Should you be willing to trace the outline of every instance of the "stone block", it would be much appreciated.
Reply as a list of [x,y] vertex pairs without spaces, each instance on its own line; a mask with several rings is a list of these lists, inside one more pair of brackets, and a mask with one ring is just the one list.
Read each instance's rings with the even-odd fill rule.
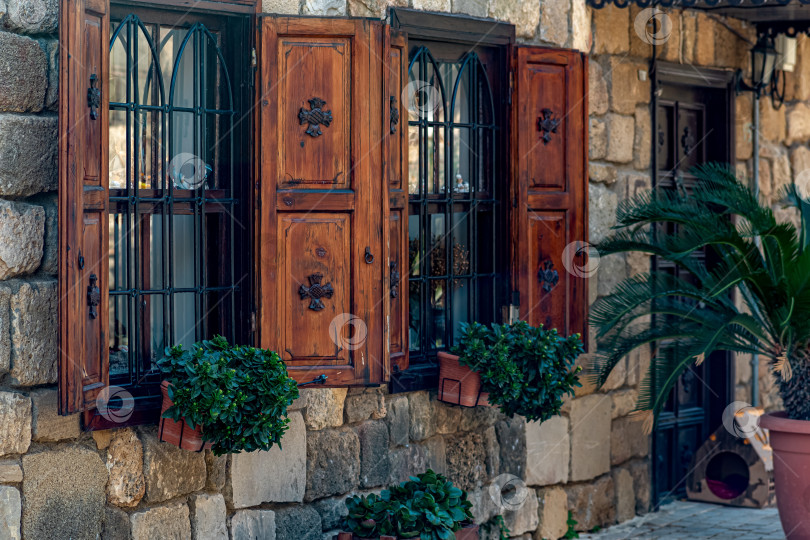
[[300,7],[300,2],[297,0],[262,0],[262,12],[275,14],[296,15],[299,13]]
[[105,489],[108,476],[106,467],[96,451],[82,446],[72,445],[22,456],[23,472],[22,492],[25,503],[22,515],[22,527],[26,538],[63,538],[96,540],[101,532],[101,525],[104,519]]
[[268,510],[241,510],[236,512],[230,520],[231,536],[231,540],[276,540],[275,512]]
[[48,61],[47,86],[45,101],[45,106],[47,110],[55,112],[58,110],[58,90],[59,68],[58,64],[59,56],[59,43],[57,39],[49,39],[47,40],[40,40],[40,44],[46,52]]
[[206,479],[206,467],[203,453],[191,452],[179,448],[171,444],[159,441],[157,437],[157,429],[152,426],[139,429],[139,436],[143,445],[144,459],[144,474],[146,485],[146,501],[151,504],[165,501],[178,496],[188,494],[204,488]]
[[320,540],[322,536],[322,525],[320,516],[316,510],[310,506],[294,506],[277,510],[275,513],[276,537],[280,540],[292,539],[309,540]]
[[104,517],[102,525],[102,533],[101,538],[105,540],[110,539],[129,539],[131,536],[131,529],[130,518],[127,513],[120,509],[112,507],[105,507]]
[[750,159],[752,155],[752,145],[753,141],[752,130],[752,96],[748,93],[744,93],[736,97],[735,102],[735,155],[737,159],[744,160]]
[[610,395],[612,401],[611,418],[613,419],[626,416],[635,409],[638,398],[638,391],[634,389],[628,389],[614,392],[613,391]]
[[525,480],[529,486],[541,486],[567,482],[568,477],[570,454],[570,447],[568,419],[561,416],[555,416],[541,423],[536,421],[526,423],[525,430],[527,460]]
[[189,500],[192,536],[196,540],[229,540],[228,530],[226,526],[227,512],[224,497],[220,494],[198,494],[190,496]]
[[789,107],[786,113],[787,119],[787,144],[792,144],[795,142],[803,142],[810,139],[810,106],[803,102],[799,102]]
[[42,207],[25,203],[0,200],[0,280],[5,280],[18,276],[33,273],[42,263],[45,228],[45,212]]
[[802,179],[803,181],[810,182],[810,150],[807,146],[801,145],[791,150],[790,157],[791,165],[794,177],[797,180]]
[[682,58],[682,62],[686,64],[690,64],[694,62],[695,53],[695,49],[694,45],[696,40],[697,24],[697,18],[695,12],[685,11],[682,15],[681,39],[683,46],[680,54]]
[[466,407],[462,408],[461,418],[461,422],[457,431],[482,431],[486,428],[493,425],[500,419],[504,418],[504,415],[500,412],[498,408],[490,406],[477,406],[475,407]]
[[614,490],[613,481],[609,474],[592,483],[582,483],[564,487],[568,500],[568,508],[572,513],[572,517],[577,523],[574,530],[581,531],[588,531],[598,526],[602,527],[615,522]]
[[650,510],[651,494],[651,479],[649,465],[646,460],[636,460],[628,466],[629,471],[633,479],[633,485],[635,494],[636,508],[635,510],[637,514],[642,515],[646,513]]
[[0,196],[28,196],[45,191],[55,191],[57,186],[57,121],[55,117],[24,116],[5,114],[0,114]]
[[346,428],[309,432],[306,443],[307,468],[305,501],[309,501],[327,496],[346,493],[355,488],[359,485],[360,466],[360,441],[354,430]]
[[626,521],[635,517],[635,510],[636,504],[634,492],[633,479],[629,471],[623,467],[612,471],[616,501],[616,519],[620,522]]
[[585,0],[572,0],[571,13],[571,48],[575,49],[581,52],[587,53],[591,46],[592,41],[591,28],[591,14],[592,10],[587,6]]
[[611,460],[611,465],[617,465],[623,463],[633,457],[646,457],[649,453],[649,441],[650,437],[644,433],[643,424],[645,423],[636,417],[626,417],[613,420],[610,438]]
[[57,192],[50,192],[37,195],[28,199],[28,201],[42,207],[45,213],[44,236],[43,256],[38,271],[39,272],[56,276],[58,268],[58,223]]
[[652,145],[651,138],[651,119],[649,107],[645,105],[636,107],[635,116],[634,151],[633,165],[635,169],[642,170],[649,170],[651,161],[651,149]]
[[[540,13],[537,2],[516,2],[509,0],[491,0],[489,6],[489,11],[488,16],[495,19],[508,22],[515,25],[515,30],[517,38],[534,38],[537,32],[538,25],[540,21]],[[417,9],[415,1],[413,7]]]
[[[618,255],[611,255],[600,260],[600,267],[603,271],[600,275],[600,284],[599,291],[600,295],[606,295],[612,292],[615,287],[625,276],[626,263]],[[616,364],[609,374],[607,379],[601,388],[604,391],[614,390],[619,388],[624,385],[627,372],[627,366],[626,359],[622,358]],[[614,262],[618,263],[614,267]]]
[[11,383],[18,386],[29,386],[55,383],[57,376],[57,303],[58,299],[56,281],[52,279],[37,278],[27,282],[15,281],[8,282],[12,289],[10,300],[11,370]]
[[607,129],[607,148],[605,160],[620,163],[630,163],[633,159],[633,150],[635,121],[634,117],[615,114],[608,114],[606,123]]
[[347,393],[347,388],[336,388],[316,389],[306,389],[301,391],[302,396],[306,395],[306,407],[304,411],[304,419],[307,429],[312,430],[318,430],[330,427],[340,427],[343,423],[343,417],[344,405]]
[[603,118],[590,117],[589,122],[589,159],[594,160],[604,159],[607,155],[608,142],[607,135],[607,120]]
[[333,17],[346,15],[346,0],[304,0],[301,11],[305,15],[314,15],[328,17]]
[[227,477],[226,471],[228,459],[228,455],[215,456],[211,450],[205,450],[205,460],[207,473],[206,486],[206,490],[217,491],[222,491],[225,486]]
[[0,82],[0,111],[7,112],[39,112],[44,108],[47,86],[47,74],[48,60],[45,52],[36,40],[8,32],[0,31],[0,71],[4,74]]
[[356,429],[360,444],[360,486],[366,488],[381,486],[387,482],[390,471],[390,463],[388,458],[389,440],[389,435],[387,427],[382,421],[368,421],[359,425]]
[[499,458],[500,464],[500,473],[507,473],[522,478],[526,475],[527,455],[526,430],[526,422],[524,418],[519,416],[511,418],[506,418],[497,422],[495,426],[500,452]]
[[10,454],[21,454],[27,452],[31,441],[32,407],[30,398],[18,393],[0,391],[0,456]]
[[361,394],[348,396],[345,401],[344,410],[344,419],[347,424],[361,422],[370,419],[380,419],[386,417],[387,411],[385,396],[380,388],[372,388],[364,390]]
[[328,530],[339,528],[341,519],[349,513],[346,504],[346,496],[340,496],[338,497],[328,498],[319,500],[313,503],[313,506],[320,515],[323,529]]
[[132,429],[126,428],[115,432],[107,450],[107,468],[109,472],[109,479],[107,485],[107,500],[111,504],[123,507],[136,507],[145,494],[146,485],[143,470],[143,445]]
[[569,35],[569,15],[571,8],[571,3],[557,0],[542,0],[540,7],[540,39],[545,42],[551,43],[560,47],[565,46]]
[[427,469],[427,451],[424,445],[417,444],[411,444],[407,446],[391,449],[389,453],[390,469],[390,474],[388,484],[396,484],[408,480],[409,477],[424,473]]
[[714,64],[715,60],[715,28],[716,22],[706,14],[698,13],[697,18],[697,30],[696,35],[694,59],[697,64],[703,66],[709,66]]
[[10,308],[11,288],[0,283],[0,376],[8,373],[11,367],[11,348],[10,325],[10,319],[11,315]]
[[117,430],[109,429],[105,430],[95,431],[91,432],[92,437],[95,442],[97,447],[99,450],[108,448]]
[[427,467],[437,473],[445,475],[447,468],[446,459],[446,444],[442,436],[435,436],[423,442],[426,457]]
[[459,13],[482,18],[487,16],[489,0],[453,0],[452,5],[452,11],[455,13]]
[[[792,73],[784,73],[785,77],[785,97],[786,101],[807,101],[810,97],[810,64],[804,61],[798,61]],[[810,42],[803,34],[797,35],[797,57],[803,59],[810,58]]]
[[425,391],[421,391],[412,393],[408,395],[409,405],[409,410],[410,430],[409,428],[410,439],[414,441],[420,441],[430,437],[435,433],[435,424],[433,414],[433,409],[429,394]]
[[2,27],[19,33],[40,34],[55,33],[58,23],[59,5],[58,0],[6,0],[5,13],[0,13],[0,20],[2,20]]
[[19,461],[14,459],[5,459],[0,461],[0,484],[18,483],[22,481],[23,477],[22,469]]
[[163,540],[186,540],[191,538],[191,527],[189,517],[189,509],[186,503],[178,502],[170,504],[148,508],[130,515],[132,540],[153,540],[159,538]]
[[786,136],[786,123],[785,106],[778,109],[774,109],[769,99],[763,99],[759,101],[760,113],[760,134],[765,140],[775,142],[780,142],[784,140]]
[[79,415],[62,416],[58,414],[58,392],[54,389],[42,389],[31,392],[33,420],[32,425],[32,440],[39,442],[54,442],[62,440],[78,438],[80,434]]
[[458,406],[450,405],[437,400],[432,402],[435,426],[435,432],[439,434],[449,434],[456,433],[459,429],[462,413],[462,408]]
[[409,438],[410,422],[408,397],[404,396],[392,396],[387,399],[387,415],[385,420],[389,430],[389,439],[392,445],[397,446],[408,444]]
[[611,5],[607,5],[603,9],[593,10],[592,14],[594,30],[592,54],[621,54],[629,52],[630,40],[629,34],[632,27],[629,15],[629,10]]
[[564,490],[559,487],[550,487],[537,490],[537,497],[539,505],[539,525],[535,538],[540,539],[555,539],[563,537],[566,533],[568,529],[567,518],[568,520],[568,499]]
[[503,511],[503,519],[512,536],[515,536],[529,532],[534,532],[539,526],[538,501],[535,490],[531,489],[527,489],[526,496],[522,503],[511,506]]
[[638,105],[650,103],[650,87],[649,76],[645,81],[639,80],[639,71],[648,71],[648,65],[643,63],[635,62],[619,57],[612,57],[609,66],[611,110],[617,113],[629,115],[634,114]]
[[612,405],[610,398],[604,395],[593,394],[571,401],[569,418],[571,432],[570,436],[571,448],[571,481],[589,480],[609,471],[610,467],[611,439],[610,420]]
[[230,486],[231,502],[235,508],[244,508],[268,502],[299,502],[303,500],[306,482],[307,433],[301,413],[296,411],[289,414],[290,424],[282,439],[281,449],[276,445],[268,451],[243,452],[231,455],[230,478]]
[[589,241],[595,243],[602,242],[611,231],[611,229],[616,223],[616,213],[618,206],[618,197],[615,192],[603,185],[597,184],[589,186]]
[[477,432],[468,432],[446,437],[447,477],[459,488],[467,491],[483,485],[487,476],[486,461],[486,452],[482,434]]
[[489,426],[484,430],[483,435],[486,452],[486,459],[487,473],[490,478],[497,476],[500,471],[500,447],[495,426]]
[[0,486],[0,537],[6,540],[21,540],[21,520],[22,504],[19,490],[10,486]]
[[468,491],[468,499],[472,505],[471,511],[474,517],[475,524],[481,524],[486,522],[496,515],[500,514],[500,508],[490,490],[501,490],[500,486],[495,484],[491,484],[486,486]]
[[595,60],[589,61],[589,114],[600,116],[608,112],[609,100],[606,77],[604,75],[602,66]]

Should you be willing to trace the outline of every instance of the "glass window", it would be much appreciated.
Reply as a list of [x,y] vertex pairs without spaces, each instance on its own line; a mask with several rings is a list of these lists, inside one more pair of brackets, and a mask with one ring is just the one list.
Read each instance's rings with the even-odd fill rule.
[[488,69],[478,51],[437,44],[418,45],[412,50],[409,72],[409,261],[410,266],[409,309],[410,358],[412,364],[430,361],[437,351],[449,348],[459,336],[461,323],[476,321],[487,324],[501,319],[499,313],[508,285],[506,248],[508,243],[501,201],[506,187],[506,160],[495,150],[501,130]]

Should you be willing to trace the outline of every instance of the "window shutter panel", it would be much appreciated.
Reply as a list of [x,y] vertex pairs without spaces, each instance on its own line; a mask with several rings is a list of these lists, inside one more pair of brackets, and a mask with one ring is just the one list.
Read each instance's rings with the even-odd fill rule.
[[408,53],[406,33],[385,26],[386,47],[385,66],[383,75],[385,87],[383,114],[383,129],[385,133],[387,199],[383,200],[384,221],[387,225],[383,232],[384,242],[387,247],[387,286],[383,296],[386,303],[386,323],[388,365],[394,373],[408,369],[408,308],[409,288],[408,225],[408,193],[407,189],[408,167],[408,113],[403,94],[407,81]]
[[97,394],[109,384],[109,372],[107,335],[108,331],[108,140],[109,6],[108,0],[66,0],[62,5],[60,18],[59,175],[59,369],[60,414],[70,414],[94,407]]
[[587,220],[588,189],[587,166],[587,57],[575,51],[518,46],[516,52],[514,78],[512,151],[516,181],[513,185],[514,209],[513,219],[514,271],[513,281],[519,293],[521,318],[532,324],[557,329],[563,334],[581,333],[586,343],[587,319]]
[[260,21],[258,98],[260,105],[257,146],[260,175],[258,221],[259,343],[278,352],[296,381],[307,382],[325,373],[328,386],[374,384],[384,379],[384,265],[387,259],[383,244],[384,154],[382,115],[383,23],[368,20],[279,17],[263,17]]

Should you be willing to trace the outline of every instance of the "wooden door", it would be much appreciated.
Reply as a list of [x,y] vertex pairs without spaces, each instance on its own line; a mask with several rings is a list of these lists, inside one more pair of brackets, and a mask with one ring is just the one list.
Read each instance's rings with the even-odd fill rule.
[[587,57],[575,51],[520,46],[516,50],[512,123],[512,146],[515,181],[512,196],[513,224],[513,281],[520,305],[520,317],[532,324],[558,329],[562,334],[586,333],[587,282],[585,273],[567,271],[565,258],[571,253],[587,256],[587,249],[580,249],[587,241],[587,97]]
[[384,32],[382,23],[368,20],[268,17],[260,18],[258,103],[260,107],[257,142],[260,181],[257,186],[258,210],[259,343],[279,352],[292,376],[303,383],[325,373],[329,385],[367,384],[384,380],[385,362],[383,345],[386,309],[383,299],[386,259],[381,202],[387,194],[383,179],[384,142],[382,115],[383,106],[382,63]]
[[[675,81],[661,84],[661,92],[656,104],[655,157],[655,184],[658,189],[689,191],[696,185],[697,179],[690,171],[694,166],[710,161],[729,162],[732,144],[729,126],[733,125],[730,106],[728,82],[724,79],[717,81],[719,88],[701,88],[679,80],[674,72]],[[721,423],[722,410],[732,400],[731,367],[729,355],[725,353],[716,353],[699,366],[692,366],[682,375],[659,416],[653,438],[654,468],[654,499],[659,502],[685,495],[686,477],[692,465],[692,460],[698,448]],[[688,279],[688,274],[669,262],[653,258],[653,271],[672,274],[683,279]],[[703,251],[693,254],[711,268],[713,256],[710,252]],[[670,227],[662,234],[677,234],[677,227]],[[703,81],[713,80],[709,73]]]

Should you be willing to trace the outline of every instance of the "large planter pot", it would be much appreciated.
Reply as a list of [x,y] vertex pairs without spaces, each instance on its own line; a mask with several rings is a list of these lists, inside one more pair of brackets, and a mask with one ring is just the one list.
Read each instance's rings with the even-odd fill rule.
[[489,405],[487,393],[481,391],[481,379],[479,374],[468,367],[460,364],[458,356],[444,352],[439,352],[438,357],[440,369],[439,376],[439,390],[438,399],[445,402],[468,407],[479,405]]
[[161,382],[162,402],[161,416],[158,430],[159,440],[170,443],[183,449],[196,452],[200,452],[211,447],[210,443],[205,443],[202,437],[202,433],[201,426],[197,426],[196,429],[192,429],[184,420],[177,422],[171,419],[163,418],[163,414],[174,404],[168,394],[168,381]]
[[[479,525],[468,525],[455,533],[456,540],[479,540]],[[342,532],[338,534],[337,540],[366,540],[354,535],[351,533]],[[378,540],[399,540],[394,536],[380,536]]]
[[788,539],[810,539],[810,421],[790,419],[784,411],[762,415],[760,423],[761,427],[768,429],[770,445],[773,450],[774,482],[778,509],[782,527]]

